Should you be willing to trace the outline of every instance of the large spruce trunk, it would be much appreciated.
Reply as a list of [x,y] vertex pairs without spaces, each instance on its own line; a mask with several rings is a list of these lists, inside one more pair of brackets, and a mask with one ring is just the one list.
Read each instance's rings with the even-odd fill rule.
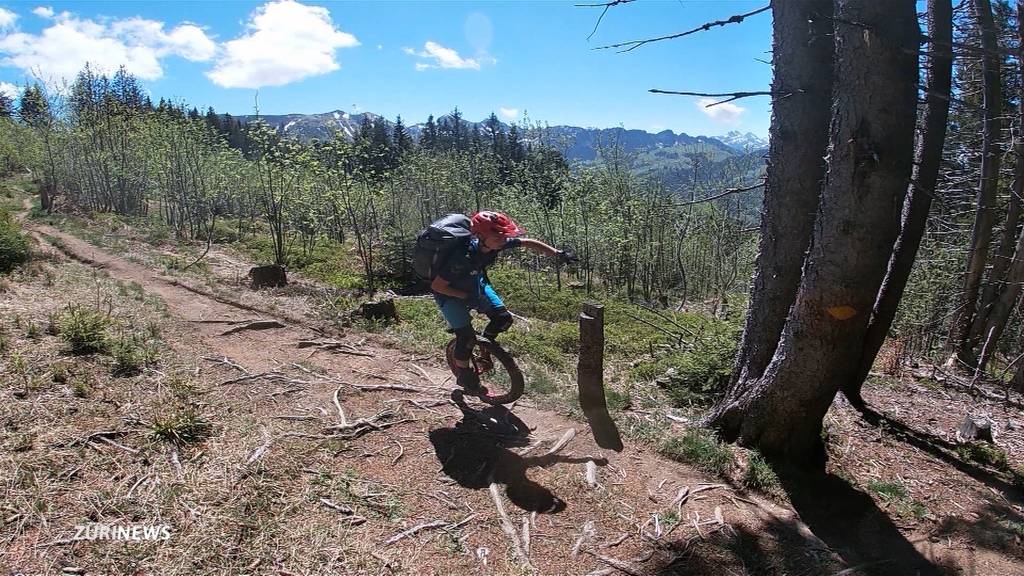
[[1000,75],[1001,68],[993,16],[989,0],[973,0],[975,15],[981,33],[984,104],[984,119],[981,172],[972,237],[966,269],[961,304],[951,326],[950,341],[953,353],[948,363],[951,367],[973,366],[975,362],[974,349],[977,342],[972,336],[972,328],[976,314],[984,314],[978,308],[979,292],[983,275],[987,265],[989,248],[991,241],[1001,155],[999,142],[1001,126],[1002,102]]
[[865,339],[858,371],[841,385],[845,396],[856,406],[864,406],[861,394],[862,386],[894,320],[924,234],[940,168],[947,127],[952,70],[952,0],[929,0],[927,16],[930,40],[927,54],[926,99],[922,116],[922,125],[915,152],[915,161],[911,183],[903,209],[901,231],[893,251],[886,276],[876,302]]
[[918,30],[914,0],[839,0],[836,4],[834,31],[836,44],[834,93],[826,180],[823,187],[810,248],[798,290],[778,346],[763,376],[743,389],[733,387],[711,422],[725,437],[756,448],[771,456],[801,464],[822,464],[824,455],[820,436],[822,420],[842,382],[858,369],[870,316],[900,228],[900,215],[911,174],[917,91]]
[[773,4],[773,61],[774,69],[772,111],[766,185],[762,208],[761,235],[750,305],[733,375],[732,386],[760,377],[773,355],[798,287],[805,253],[809,245],[825,170],[824,155],[827,147],[834,46],[832,39],[832,0],[795,0]]

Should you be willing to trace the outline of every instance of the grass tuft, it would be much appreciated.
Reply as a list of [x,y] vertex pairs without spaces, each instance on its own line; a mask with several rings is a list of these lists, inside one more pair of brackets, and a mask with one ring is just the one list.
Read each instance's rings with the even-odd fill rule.
[[158,356],[156,349],[148,342],[136,335],[130,334],[113,339],[110,345],[110,351],[114,360],[113,375],[118,376],[132,376],[140,373],[144,367],[155,364]]
[[1004,470],[1008,468],[1007,454],[1000,448],[992,444],[985,442],[969,442],[959,445],[956,449],[957,454],[964,460],[972,461],[995,468],[1000,470]]
[[742,479],[742,483],[746,488],[771,496],[780,496],[783,492],[782,486],[777,474],[771,466],[759,452],[754,451],[749,454],[747,466]]
[[735,460],[731,448],[717,439],[712,433],[699,429],[689,429],[680,436],[671,437],[662,443],[659,450],[661,454],[674,460],[690,464],[707,472],[722,475],[732,470],[735,465]]
[[158,416],[149,424],[152,436],[156,439],[179,445],[194,444],[202,441],[210,436],[212,432],[212,425],[191,407],[185,408],[178,407],[173,409],[168,413]]

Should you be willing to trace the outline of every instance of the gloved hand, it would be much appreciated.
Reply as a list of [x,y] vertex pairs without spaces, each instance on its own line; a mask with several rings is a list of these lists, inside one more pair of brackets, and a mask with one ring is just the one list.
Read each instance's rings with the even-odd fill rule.
[[556,254],[556,258],[557,262],[561,265],[578,263],[578,259],[574,252],[570,247],[565,249],[559,250]]

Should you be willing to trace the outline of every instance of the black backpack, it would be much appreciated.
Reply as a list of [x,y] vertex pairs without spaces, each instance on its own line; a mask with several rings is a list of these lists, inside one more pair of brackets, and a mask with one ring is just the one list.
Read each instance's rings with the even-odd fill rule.
[[415,273],[422,281],[431,282],[453,251],[457,248],[467,246],[471,237],[470,226],[470,218],[462,214],[450,214],[433,222],[417,235],[413,256],[413,265]]

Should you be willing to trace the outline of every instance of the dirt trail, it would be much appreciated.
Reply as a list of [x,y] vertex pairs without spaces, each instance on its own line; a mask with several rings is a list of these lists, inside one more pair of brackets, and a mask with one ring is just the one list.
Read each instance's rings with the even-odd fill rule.
[[[860,573],[937,574],[936,565],[958,564],[954,554],[921,538],[915,547],[883,518],[859,523],[870,547],[840,540],[823,542],[788,508],[736,490],[687,467],[659,458],[641,443],[628,442],[622,454],[605,453],[594,444],[584,424],[522,403],[509,412],[457,406],[449,400],[452,385],[446,371],[420,358],[374,343],[372,335],[347,334],[344,338],[360,356],[297,348],[297,341],[320,336],[311,327],[274,313],[257,313],[193,291],[177,282],[45,224],[26,224],[38,241],[161,298],[186,335],[170,343],[176,352],[199,358],[226,358],[253,374],[278,370],[300,384],[273,387],[258,379],[224,384],[243,375],[225,362],[201,361],[199,376],[207,384],[206,399],[224,416],[246,424],[244,433],[233,429],[206,450],[212,453],[236,449],[228,459],[231,469],[246,471],[254,458],[280,479],[285,491],[308,494],[304,505],[288,506],[287,523],[294,530],[338,515],[317,501],[314,479],[348,470],[400,497],[395,511],[344,530],[359,559],[347,558],[320,535],[308,535],[308,547],[236,561],[258,573],[297,574],[321,566],[333,573],[519,573],[527,562],[540,574],[609,574],[619,571],[635,574],[815,573],[820,565],[840,569],[865,562]],[[391,410],[397,423],[380,430],[372,430],[336,451],[301,452],[311,445],[323,447],[322,426],[338,422],[335,394],[349,422]],[[282,319],[284,328],[223,334],[233,323],[258,317]],[[407,529],[438,522],[448,524],[451,542],[431,525],[388,545],[387,539]],[[566,448],[552,456],[541,456],[569,428],[581,431]],[[589,461],[595,463],[597,488],[585,481]],[[834,533],[837,518],[811,519]],[[683,490],[700,492],[679,506],[674,503]],[[501,521],[495,499],[507,510],[511,524]],[[325,370],[322,377],[304,372],[297,365]],[[532,428],[528,439],[516,438],[514,431]],[[366,387],[381,385],[409,386],[408,390]],[[186,469],[203,465],[195,459],[181,463]],[[327,549],[337,550],[330,562],[321,558]],[[972,556],[967,565],[989,565]]]

